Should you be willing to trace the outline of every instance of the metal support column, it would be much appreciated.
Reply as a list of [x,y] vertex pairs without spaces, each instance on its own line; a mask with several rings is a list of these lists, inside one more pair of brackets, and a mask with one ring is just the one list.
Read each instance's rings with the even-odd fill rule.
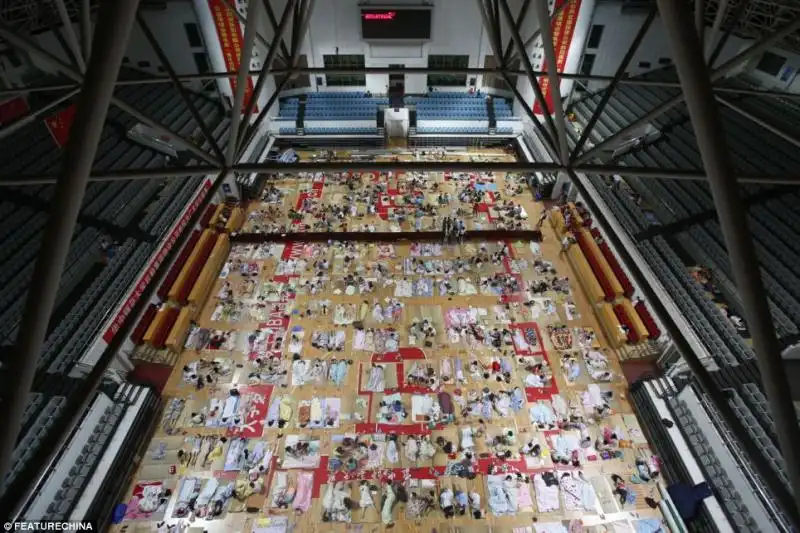
[[86,69],[86,64],[84,60],[82,50],[78,38],[71,21],[64,0],[54,0],[59,16],[63,26],[65,38],[67,44],[75,58],[75,60],[81,73],[84,73]]
[[[533,88],[536,100],[542,110],[547,128],[555,144],[557,142],[556,127],[551,116],[548,111],[544,95],[541,88],[524,44],[519,33],[515,31],[513,27],[514,21],[513,16],[506,0],[500,0],[500,6],[507,23],[510,27],[512,40],[513,40],[522,63],[523,68]],[[531,105],[525,102],[521,102],[522,106]],[[488,22],[484,19],[484,25],[488,27]],[[499,50],[494,53],[499,56],[500,52]]]
[[[269,76],[269,71],[276,58],[279,48],[278,43],[283,43],[283,36],[289,24],[288,24],[298,0],[289,0],[285,8],[280,21],[273,36],[272,44],[263,63],[262,68],[250,99],[246,104],[244,112],[242,133],[236,141],[237,151],[242,151],[241,143],[244,137],[244,133],[249,126],[251,117],[258,100]],[[292,61],[289,58],[287,65]],[[270,4],[265,2],[265,6]]]
[[546,2],[536,2],[538,23],[542,33],[543,51],[547,67],[547,72],[549,83],[549,93],[552,104],[552,109],[548,109],[545,102],[543,106],[543,112],[547,114],[553,113],[555,119],[559,156],[563,165],[568,165],[569,151],[567,140],[565,115],[561,98],[560,79],[558,72],[557,58],[554,46],[548,7]]
[[[255,33],[257,32],[261,2],[252,2],[249,8],[245,30],[243,47],[241,53],[239,70],[237,75],[234,99],[231,116],[231,122],[225,162],[227,167],[233,163],[236,150],[236,143],[241,120],[245,91],[248,82],[249,68],[255,41]],[[255,98],[255,94],[251,94],[251,98]]]
[[0,439],[0,479],[4,479],[8,471],[42,347],[55,302],[63,270],[93,162],[101,136],[119,69],[125,54],[131,29],[134,23],[139,0],[118,0],[101,4],[94,47],[78,103],[70,138],[65,151],[61,176],[56,185],[54,200],[42,240],[43,244],[35,264],[31,283],[20,325],[20,333],[16,353],[9,359],[7,373],[14,377],[7,399],[0,403],[0,416],[6,427]]
[[729,0],[720,0],[712,27],[708,37],[704,44],[704,53],[705,57],[709,57],[712,52],[712,48],[717,39],[722,23],[727,13],[727,9]]
[[[746,50],[738,54],[710,73],[711,82],[715,82],[723,78],[740,66],[789,35],[800,29],[800,17],[791,21],[760,41],[755,43]],[[684,101],[684,94],[681,93],[664,102],[640,118],[611,135],[577,158],[575,163],[582,163],[602,152],[608,145],[625,136],[641,126],[659,117],[680,103]],[[688,27],[692,28],[691,20]],[[721,50],[722,43],[717,47]]]
[[795,512],[800,506],[800,456],[794,448],[800,440],[800,431],[769,307],[761,278],[755,247],[747,221],[747,212],[735,182],[730,179],[734,172],[704,58],[696,33],[692,31],[691,17],[683,3],[672,0],[658,0],[659,10],[674,53],[675,64],[684,91],[686,103],[697,137],[698,146],[707,174],[720,224],[725,240],[736,284],[741,297],[758,364],[785,465],[785,472],[794,493]]
[[597,123],[620,81],[624,75],[633,57],[638,50],[644,38],[649,30],[656,15],[656,10],[654,7],[647,16],[623,58],[614,76],[614,79],[604,92],[600,102],[594,111],[575,145],[569,159],[574,160],[581,151]]
[[90,60],[92,37],[91,4],[91,0],[82,0],[80,12],[81,48],[82,48],[84,61],[88,63]]

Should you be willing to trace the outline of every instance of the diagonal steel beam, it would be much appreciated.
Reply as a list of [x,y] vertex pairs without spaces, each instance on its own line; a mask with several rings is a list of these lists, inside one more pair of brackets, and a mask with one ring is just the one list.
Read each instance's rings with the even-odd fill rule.
[[706,41],[704,47],[704,56],[709,58],[712,51],[712,47],[716,41],[723,21],[727,13],[727,11],[729,0],[720,0],[717,6],[717,10],[713,24],[707,40]]
[[[541,27],[538,27],[524,42],[524,49],[526,50],[541,34]],[[558,16],[561,11],[569,4],[569,1],[565,1],[556,7],[550,19],[551,21]],[[511,62],[517,57],[518,53],[517,49],[512,49],[512,50],[506,62]],[[564,77],[563,73],[561,77]]]
[[[274,94],[270,98],[267,105],[261,112],[254,123],[247,129],[242,138],[238,152],[237,157],[241,157],[246,148],[252,140],[256,136],[261,125],[265,119],[268,111],[274,104],[280,92],[294,76],[289,75],[284,77],[279,85],[280,88],[276,87]],[[298,28],[297,37],[298,35],[297,46],[294,54],[291,58],[291,62],[290,66],[293,68],[297,66],[299,58],[298,52],[308,30],[316,0],[308,0],[307,6],[303,15],[302,21]]]
[[617,70],[611,83],[603,93],[601,100],[590,118],[572,152],[570,156],[570,160],[574,160],[581,151],[585,143],[589,138],[596,124],[603,112],[619,82],[624,75],[630,63],[641,44],[657,14],[657,10],[654,7],[649,13],[630,46],[626,52]]
[[240,147],[236,159],[239,160],[246,149],[255,137],[261,125],[268,115],[267,114],[278,99],[280,93],[289,82],[292,77],[287,75],[281,79],[267,102],[260,111],[256,119],[253,123],[245,132],[240,143]]
[[91,61],[87,70],[69,140],[65,150],[61,177],[57,184],[50,216],[44,230],[43,243],[34,267],[33,278],[25,304],[20,327],[21,334],[13,357],[8,358],[6,371],[14,378],[7,396],[0,404],[0,412],[6,428],[0,438],[0,479],[5,479],[20,430],[23,415],[56,299],[61,278],[92,165],[102,133],[116,78],[124,56],[139,0],[116,0],[102,3],[98,19],[98,30]]
[[[273,31],[273,45],[276,38],[279,45],[282,56],[280,59],[288,66],[290,63],[289,59],[291,55],[283,37],[282,36],[284,32],[279,30],[280,25],[277,20],[273,9],[271,5],[271,0],[262,0],[271,27]],[[277,38],[280,34],[281,38]]]
[[[711,72],[711,81],[715,82],[723,78],[744,63],[793,33],[800,28],[800,17],[797,17],[772,34],[751,46]],[[606,147],[632,132],[644,124],[648,123],[657,118],[684,101],[684,95],[681,93],[664,102],[639,119],[611,135],[577,158],[575,163],[582,163],[601,153]]]
[[[512,27],[511,36],[514,42],[523,65],[525,72],[534,91],[536,101],[539,103],[541,109],[544,110],[544,121],[550,134],[550,136],[555,142],[556,136],[556,128],[551,115],[547,112],[548,108],[545,99],[529,57],[518,32],[514,31]],[[501,10],[509,26],[513,26],[513,18],[509,7],[506,0],[501,0],[500,4]],[[523,107],[530,105],[522,101],[521,102]],[[499,55],[499,49],[494,52]]]
[[[542,32],[544,55],[547,65],[549,84],[549,91],[553,105],[552,113],[555,117],[556,128],[558,143],[558,151],[562,164],[567,165],[569,160],[569,151],[567,139],[565,115],[561,98],[560,79],[558,72],[557,58],[554,46],[552,30],[547,3],[537,1],[536,5],[539,24]],[[549,115],[551,110],[545,105],[542,110]],[[506,12],[510,16],[507,6],[507,0],[503,0]],[[508,18],[508,24],[512,24],[509,16]]]
[[[83,81],[83,77],[71,67],[26,38],[9,29],[4,23],[0,22],[0,34],[10,45],[36,56],[42,61],[49,64],[80,85]],[[142,113],[118,98],[112,96],[111,103],[160,133],[173,137],[176,143],[195,154],[202,159],[212,164],[217,164],[216,160],[209,154],[175,132]]]
[[[227,6],[242,25],[246,25],[246,17],[241,14],[236,8],[234,0],[221,0]],[[260,41],[262,45],[268,48],[271,46],[271,42],[264,37],[260,33],[256,33],[256,38]]]
[[299,18],[295,20],[297,27],[293,27],[290,54],[290,64],[297,64],[298,55],[302,47],[302,42],[305,36],[305,29],[310,22],[310,18],[315,4],[314,0],[301,0],[301,3],[297,5],[297,9],[296,13]]
[[749,112],[728,99],[720,96],[716,96],[717,101],[760,126],[799,148],[800,148],[800,139],[783,130],[761,118]]
[[[524,0],[516,20],[514,27],[518,33],[520,32],[530,6],[532,0]],[[509,38],[503,53],[502,60],[498,59],[498,64],[507,65],[511,59],[514,43],[512,38]],[[536,35],[538,35],[538,31],[537,29]],[[528,45],[526,42],[526,48]]]
[[[486,6],[491,16],[490,19],[493,26],[493,30],[497,41],[497,49],[501,54],[503,50],[502,43],[502,28],[500,20],[500,13],[499,0],[487,0]],[[502,55],[497,59],[502,60],[503,56]]]
[[[242,149],[241,143],[246,131],[249,126],[253,111],[262,92],[268,78],[268,73],[275,59],[278,52],[278,46],[274,45],[270,47],[263,64],[251,97],[245,108],[243,122],[244,126],[239,137],[236,141],[237,151]],[[286,5],[279,24],[273,37],[273,43],[283,41],[283,37],[298,0],[289,0]]]
[[[482,1],[478,0],[478,7],[480,11],[484,25],[484,28],[489,35],[489,40],[494,54],[497,59],[500,50],[501,42],[494,33],[494,28],[490,25],[488,9]],[[540,120],[533,113],[528,113],[531,120],[548,148],[555,148],[553,136],[551,135],[552,127],[549,133],[544,127]],[[501,65],[502,76],[506,83],[514,94],[515,97],[520,104],[527,112],[529,105],[524,99],[516,86],[512,81],[508,72],[504,69],[504,65]],[[536,84],[538,88],[538,81]]]
[[64,29],[64,37],[74,57],[79,70],[81,73],[85,72],[86,68],[81,47],[65,5],[64,0],[53,0],[56,6],[60,20]]
[[704,43],[705,17],[705,12],[706,4],[705,0],[694,0],[694,25],[702,48]]
[[736,172],[731,160],[718,108],[715,103],[710,80],[699,41],[691,28],[685,5],[673,0],[657,0],[664,25],[673,49],[676,68],[686,96],[686,105],[696,133],[699,151],[708,175],[708,179],[738,291],[741,298],[764,388],[766,392],[777,438],[784,462],[784,469],[792,491],[787,491],[780,482],[769,483],[780,488],[774,495],[781,502],[795,527],[800,526],[800,458],[795,448],[800,440],[800,431],[775,329],[762,280],[754,242],[747,220],[747,211],[736,183],[728,178]]
[[[492,0],[479,0],[480,11],[485,28],[490,40],[490,45],[496,58],[500,59],[499,55],[501,48],[501,40],[496,31],[496,27],[494,23],[494,17],[492,11],[491,4]],[[500,64],[499,66],[502,70],[505,65]]]
[[521,107],[536,128],[549,151],[553,151],[551,155],[557,153],[555,141],[538,118],[533,112],[532,108],[524,99],[522,95],[507,73],[503,73],[503,77],[509,87],[514,95],[515,99],[519,102]]
[[[241,122],[245,92],[247,86],[249,67],[254,47],[255,37],[260,17],[261,2],[251,2],[245,27],[244,40],[240,58],[239,70],[236,81],[236,86],[231,117],[231,123],[225,162],[226,166],[230,166],[234,160],[239,129]],[[251,94],[251,99],[255,98],[255,94]]]
[[90,60],[92,36],[91,5],[91,0],[81,0],[80,15],[81,42],[84,60],[87,62]]
[[148,42],[149,42],[159,60],[172,80],[174,86],[185,103],[191,114],[194,119],[198,124],[204,137],[216,155],[217,161],[221,164],[224,160],[224,155],[220,147],[191,98],[189,92],[184,86],[177,76],[171,63],[141,14],[140,12],[137,16],[137,21]]
[[722,50],[732,35],[739,22],[745,15],[749,2],[746,0],[739,0],[739,3],[732,15],[731,20],[728,24],[726,30],[721,39],[714,49],[708,61],[709,67],[713,68]]

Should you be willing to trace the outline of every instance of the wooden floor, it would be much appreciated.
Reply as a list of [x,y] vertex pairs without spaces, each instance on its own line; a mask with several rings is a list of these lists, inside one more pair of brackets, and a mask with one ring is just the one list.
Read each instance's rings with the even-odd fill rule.
[[[160,522],[215,532],[411,532],[646,531],[660,516],[645,503],[645,497],[659,498],[654,482],[633,482],[636,459],[649,460],[649,452],[628,401],[617,354],[608,349],[591,307],[572,279],[569,294],[551,291],[534,297],[525,290],[534,280],[549,279],[533,263],[549,260],[559,277],[572,275],[548,224],[543,225],[543,243],[404,243],[392,245],[275,245],[235,247],[196,325],[211,331],[191,335],[167,385],[165,414],[127,494],[128,514],[115,531],[156,531]],[[279,218],[311,197],[314,210],[343,204],[347,186],[326,180],[280,183]],[[391,196],[376,216],[347,219],[348,225],[413,230],[415,220],[389,221],[409,177],[376,178]],[[426,179],[454,197],[447,210],[463,207],[467,227],[493,227],[497,212],[490,196],[473,217],[472,205],[457,202],[458,191],[471,183],[432,175]],[[196,510],[211,487],[230,484],[238,489],[215,520],[180,515],[195,486]],[[449,277],[455,294],[439,293],[448,261],[498,251],[506,244],[510,256]],[[479,493],[481,518],[473,518],[470,511],[448,519],[440,508],[440,494]],[[174,491],[154,513],[143,513],[136,504],[148,483]],[[403,485],[416,505],[399,503],[382,517],[382,502],[391,482]],[[440,449],[431,457],[418,457],[408,439],[452,442],[455,449],[450,456]],[[613,381],[595,383],[587,369],[586,354],[607,358]],[[286,220],[266,221],[266,204],[253,204],[244,230],[286,224]],[[543,208],[525,191],[513,198],[527,213],[526,227],[534,224]],[[531,424],[533,414],[542,422],[561,411],[578,423],[574,430]],[[375,507],[330,514],[324,508],[340,505],[345,491],[355,503],[372,501]],[[478,339],[495,329],[508,331],[514,342],[497,349]],[[621,475],[632,495],[622,507],[613,493],[612,474]],[[198,390],[187,375],[206,375],[213,363],[221,371],[215,382]],[[522,283],[517,292],[499,296],[485,278]],[[347,446],[357,435],[367,455],[350,466]],[[247,494],[248,470],[264,485],[262,496]],[[449,398],[455,412],[455,421],[425,422],[446,409]],[[509,199],[506,177],[498,174],[489,188]],[[542,363],[547,386],[540,388],[527,369]],[[539,458],[521,456],[520,449],[530,441],[544,450]],[[470,428],[474,436],[468,461],[458,449]],[[409,507],[418,507],[432,493],[433,507],[416,518]],[[563,485],[543,488],[541,475],[551,471]],[[609,409],[601,418],[593,407],[605,392]],[[603,453],[595,449],[596,438],[616,434]],[[523,403],[488,400],[506,396],[524,395]],[[298,441],[308,444],[305,455],[289,453]],[[556,335],[557,349],[549,333],[557,325],[571,335]],[[553,453],[566,453],[567,464],[553,463]],[[467,466],[476,476],[458,477],[457,468]],[[434,329],[426,339],[419,330],[424,321]],[[286,494],[296,494],[286,509],[279,506]],[[568,364],[580,373],[568,383]],[[415,267],[432,269],[430,276],[413,272]],[[508,461],[497,458],[498,451],[511,452]],[[303,222],[313,225],[314,215],[305,212]],[[410,381],[412,373],[434,381]],[[362,277],[348,288],[346,276]],[[274,368],[266,364],[270,354],[276,355]],[[397,456],[388,451],[396,438]],[[588,448],[576,444],[588,435]],[[465,325],[465,334],[454,333],[458,325]],[[375,378],[383,374],[383,393]],[[375,185],[364,175],[363,187]],[[470,415],[460,404],[473,406]],[[506,441],[489,442],[502,434]]]

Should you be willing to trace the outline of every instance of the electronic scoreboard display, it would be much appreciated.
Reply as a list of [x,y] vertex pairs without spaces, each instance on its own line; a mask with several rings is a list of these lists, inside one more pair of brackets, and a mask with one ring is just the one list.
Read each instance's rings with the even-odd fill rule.
[[384,8],[380,9],[361,9],[361,19],[362,39],[369,40],[429,40],[431,36],[431,24],[432,10],[428,8]]

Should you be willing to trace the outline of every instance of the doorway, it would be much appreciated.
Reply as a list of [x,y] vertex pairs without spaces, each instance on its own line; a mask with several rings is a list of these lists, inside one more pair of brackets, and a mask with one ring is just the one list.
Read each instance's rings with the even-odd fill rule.
[[[389,88],[391,93],[394,90],[399,92],[404,93],[405,79],[405,72],[400,72],[398,73],[389,73]],[[389,69],[400,69],[405,68],[405,64],[389,64]]]
[[[398,72],[396,73],[389,73],[389,79],[388,94],[390,101],[390,105],[395,108],[402,107],[405,88],[405,72]],[[402,64],[389,64],[389,69],[401,69],[406,66]]]

